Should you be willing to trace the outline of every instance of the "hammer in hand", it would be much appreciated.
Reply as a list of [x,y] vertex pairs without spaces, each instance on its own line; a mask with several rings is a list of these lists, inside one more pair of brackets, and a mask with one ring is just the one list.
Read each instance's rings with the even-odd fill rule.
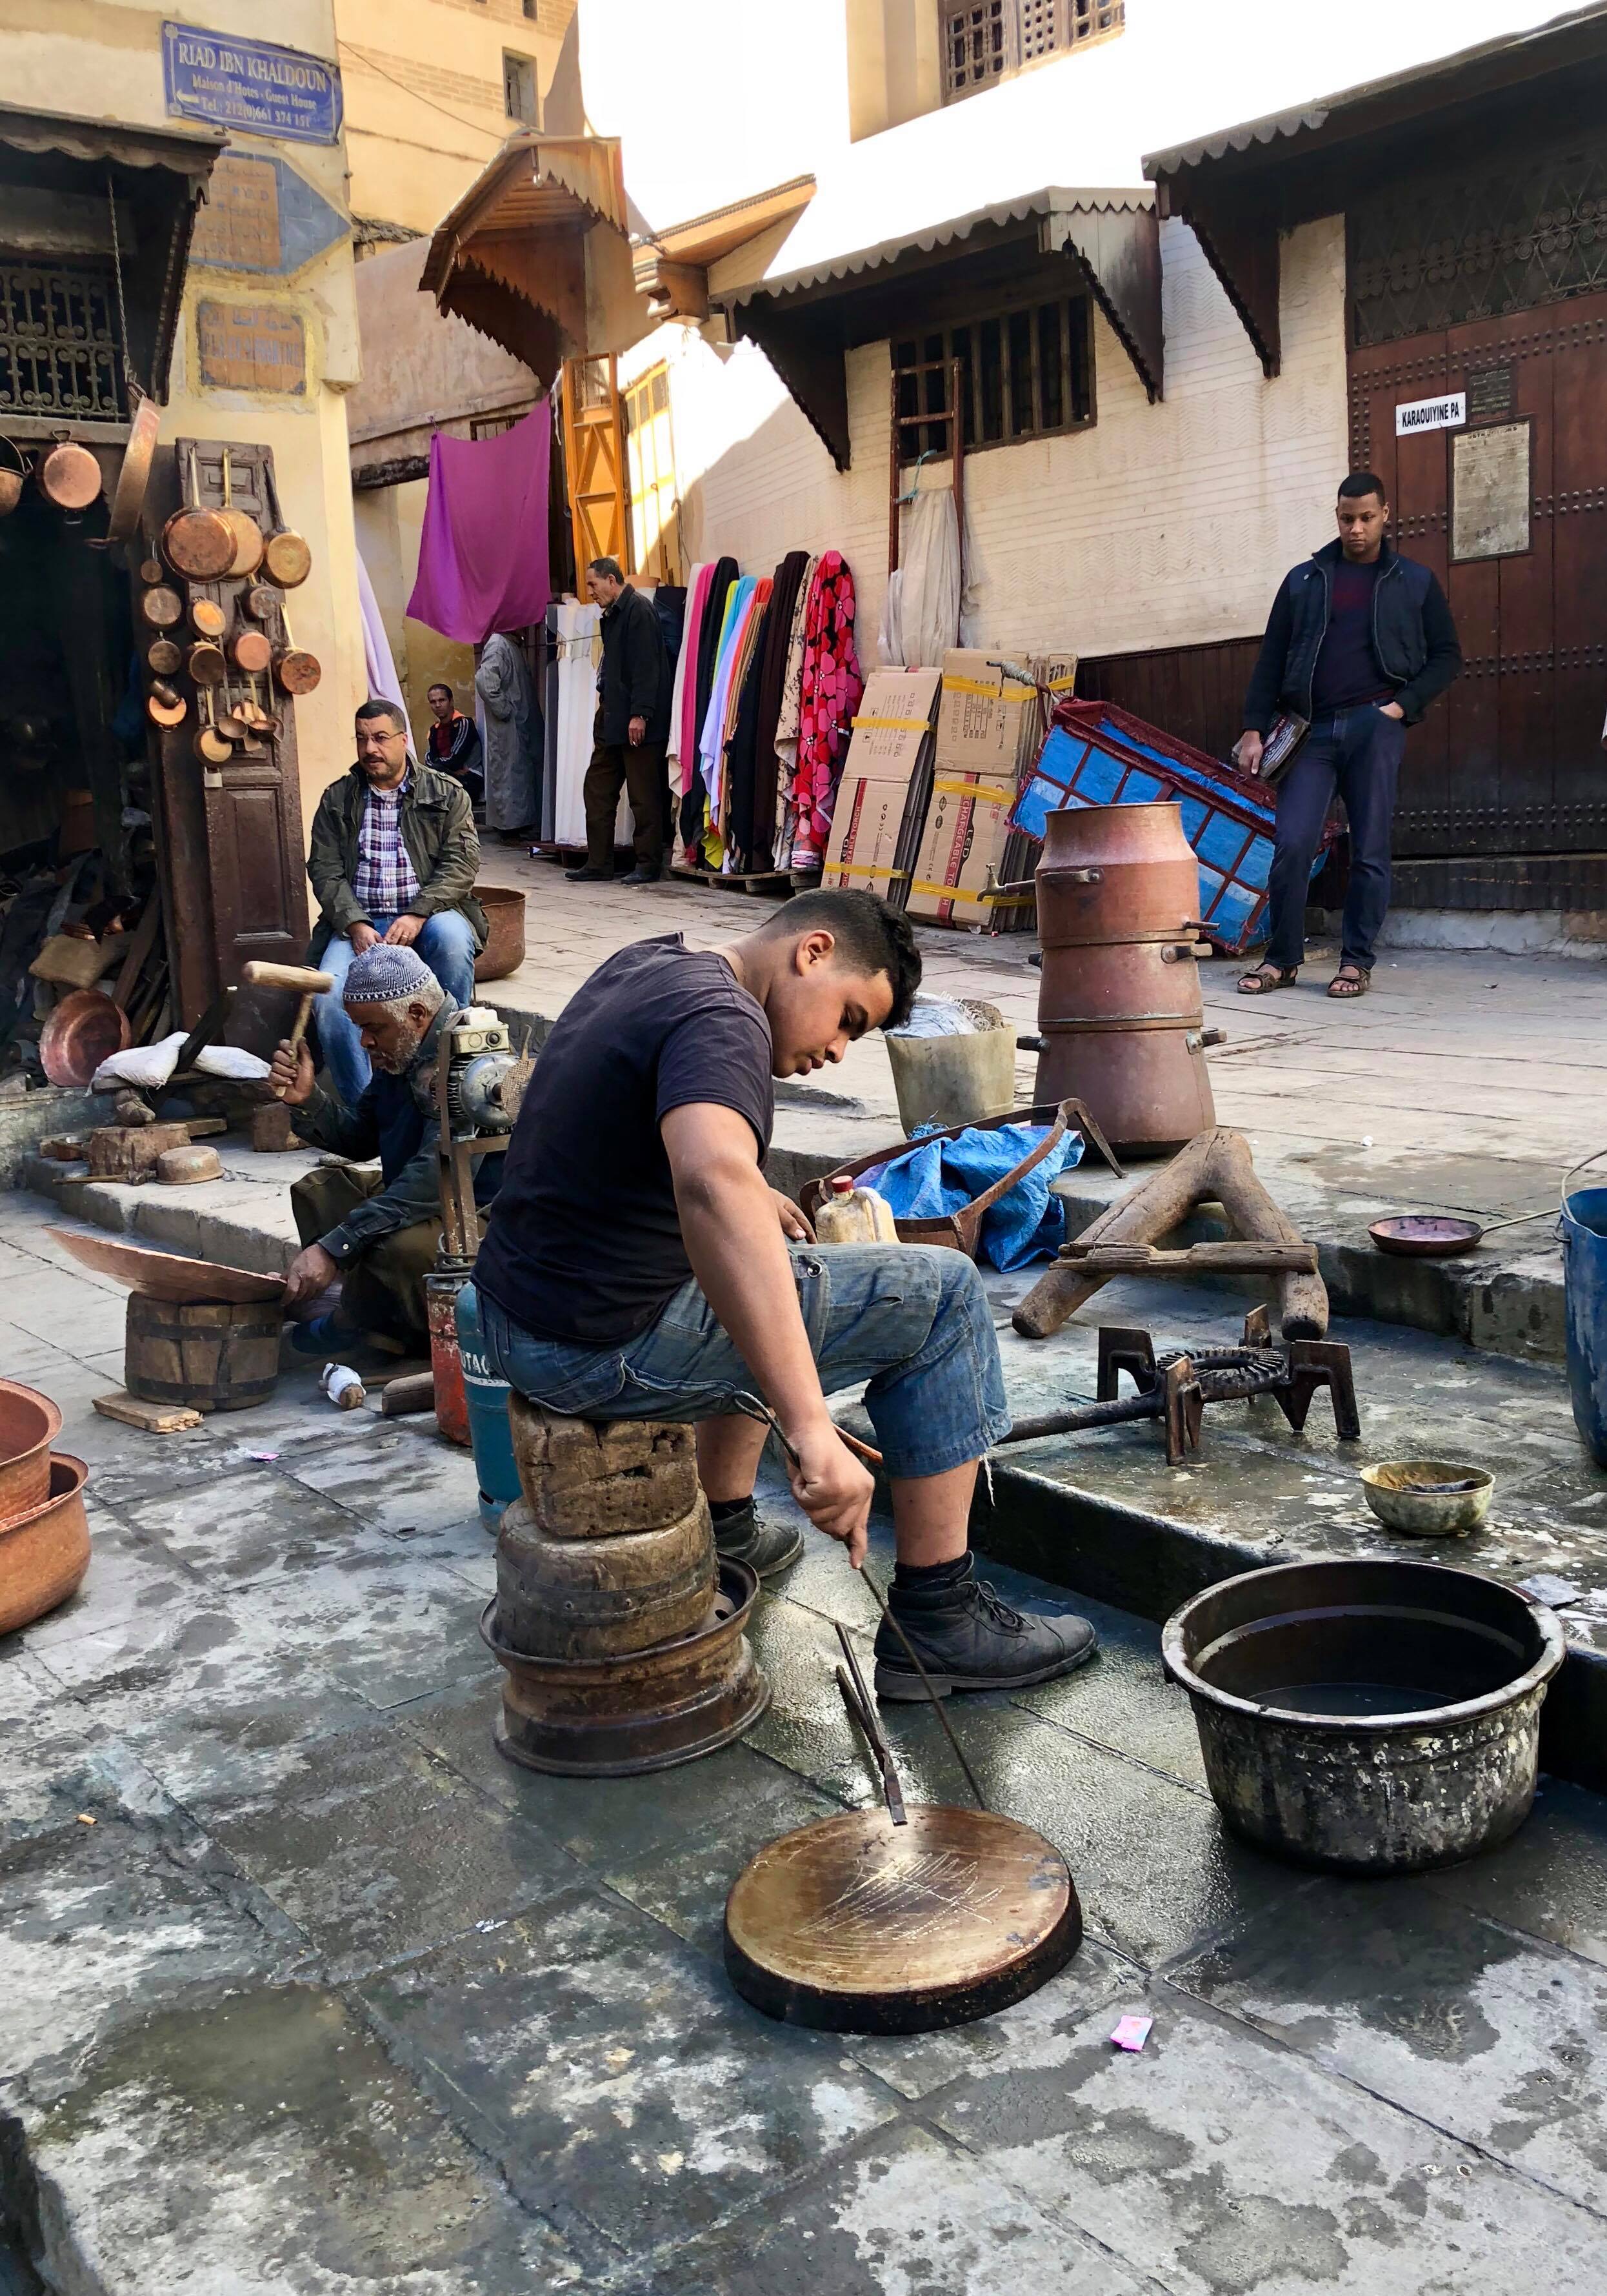
[[[287,965],[251,959],[242,968],[244,980],[248,986],[299,992],[299,1002],[288,1040],[292,1049],[299,1047],[307,1028],[315,997],[334,988],[332,974],[305,967]],[[283,1098],[283,1087],[275,1086],[275,1097]]]

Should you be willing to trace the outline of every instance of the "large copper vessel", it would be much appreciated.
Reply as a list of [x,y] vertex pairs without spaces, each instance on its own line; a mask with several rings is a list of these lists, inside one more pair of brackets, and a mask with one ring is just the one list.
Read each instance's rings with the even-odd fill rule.
[[1198,864],[1184,833],[1180,806],[1166,802],[1064,809],[1049,815],[1036,886],[1043,955],[1039,1008],[1040,1051],[1035,1099],[1082,1098],[1119,1153],[1139,1156],[1170,1152],[1217,1120],[1202,1047],[1206,1041],[1193,922],[1199,902]]

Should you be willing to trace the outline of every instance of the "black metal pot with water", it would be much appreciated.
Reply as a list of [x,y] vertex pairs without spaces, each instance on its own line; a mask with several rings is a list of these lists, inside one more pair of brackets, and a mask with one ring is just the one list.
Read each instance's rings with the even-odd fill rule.
[[1537,1777],[1539,1707],[1566,1652],[1562,1623],[1549,1609],[1520,1593],[1473,1572],[1414,1562],[1353,1561],[1276,1566],[1226,1579],[1191,1599],[1166,1624],[1162,1647],[1167,1674],[1191,1694],[1210,1790],[1229,1826],[1260,1848],[1305,1865],[1358,1874],[1398,1874],[1453,1864],[1504,1841],[1529,1812]]

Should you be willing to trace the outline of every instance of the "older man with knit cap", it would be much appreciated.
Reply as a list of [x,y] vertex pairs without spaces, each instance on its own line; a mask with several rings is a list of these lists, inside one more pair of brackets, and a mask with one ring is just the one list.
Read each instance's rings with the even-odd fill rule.
[[[379,942],[355,956],[345,977],[342,1002],[373,1072],[356,1107],[348,1107],[320,1088],[307,1046],[280,1044],[271,1070],[300,1137],[352,1161],[323,1167],[294,1183],[290,1200],[303,1248],[288,1272],[284,1303],[292,1312],[325,1295],[340,1278],[340,1303],[297,1324],[293,1342],[306,1353],[324,1353],[374,1332],[429,1352],[423,1282],[435,1265],[441,1228],[434,1088],[439,1041],[459,1011],[414,947]],[[495,1191],[502,1159],[483,1159],[476,1194],[483,1203]],[[378,1158],[379,1172],[357,1168]]]

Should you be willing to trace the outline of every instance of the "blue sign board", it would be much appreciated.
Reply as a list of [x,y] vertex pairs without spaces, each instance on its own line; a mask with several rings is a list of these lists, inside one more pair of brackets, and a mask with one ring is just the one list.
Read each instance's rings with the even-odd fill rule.
[[164,77],[168,113],[267,137],[332,144],[339,140],[342,117],[342,94],[339,70],[324,60],[291,50],[166,20],[163,26]]

